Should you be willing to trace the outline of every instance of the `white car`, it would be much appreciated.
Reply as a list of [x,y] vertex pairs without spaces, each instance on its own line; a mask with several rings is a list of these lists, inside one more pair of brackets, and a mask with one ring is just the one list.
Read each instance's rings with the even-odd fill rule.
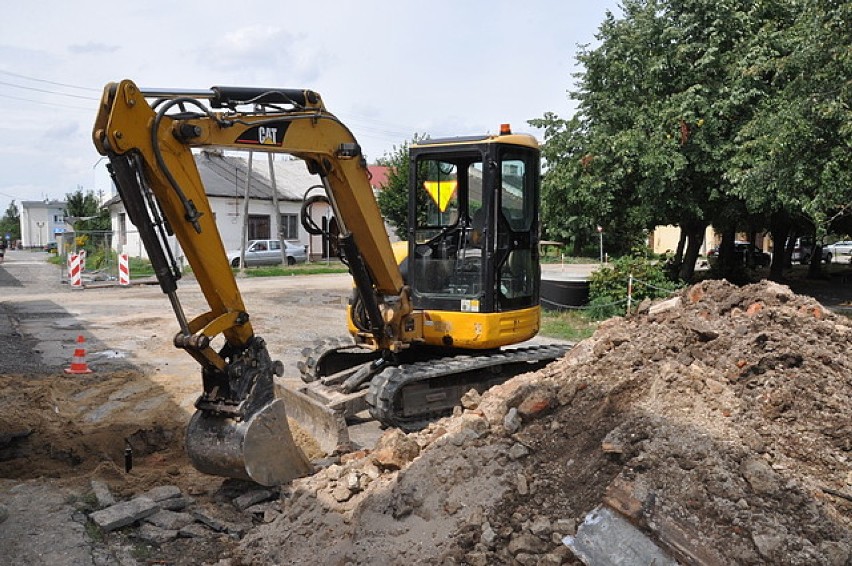
[[823,253],[826,263],[849,263],[852,258],[852,241],[839,241],[824,247]]

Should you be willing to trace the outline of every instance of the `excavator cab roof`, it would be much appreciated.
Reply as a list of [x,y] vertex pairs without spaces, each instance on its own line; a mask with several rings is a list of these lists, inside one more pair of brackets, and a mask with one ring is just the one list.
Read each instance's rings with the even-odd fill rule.
[[485,143],[498,143],[518,145],[534,148],[538,148],[539,144],[534,136],[527,134],[515,134],[510,133],[494,135],[489,134],[449,137],[420,140],[411,146],[412,149],[424,147],[471,145]]

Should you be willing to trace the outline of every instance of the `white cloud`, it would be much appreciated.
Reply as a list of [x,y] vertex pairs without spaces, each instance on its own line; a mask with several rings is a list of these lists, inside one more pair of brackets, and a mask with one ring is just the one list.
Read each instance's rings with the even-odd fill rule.
[[350,127],[369,157],[375,158],[410,139],[415,132],[440,136],[495,132],[501,122],[510,122],[516,131],[531,131],[525,122],[549,111],[568,117],[574,105],[567,97],[577,44],[591,42],[606,10],[617,10],[617,0],[586,3],[546,0],[525,4],[504,0],[484,2],[363,0],[358,3],[314,0],[309,9],[295,9],[293,4],[246,0],[236,4],[219,0],[172,2],[154,0],[141,4],[103,2],[96,0],[42,0],[38,6],[16,2],[5,8],[0,24],[0,111],[5,116],[0,131],[0,195],[21,194],[20,198],[60,197],[80,184],[87,189],[94,185],[92,166],[99,158],[89,138],[101,90],[107,82],[129,78],[144,87],[202,89],[216,84],[315,89],[322,94],[327,106]]

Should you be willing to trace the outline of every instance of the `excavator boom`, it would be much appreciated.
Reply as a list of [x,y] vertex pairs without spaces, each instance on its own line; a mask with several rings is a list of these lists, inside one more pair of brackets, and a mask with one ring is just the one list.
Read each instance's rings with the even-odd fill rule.
[[[369,326],[366,342],[389,352],[401,348],[407,339],[402,322],[412,308],[372,191],[361,151],[350,131],[325,109],[318,94],[308,90],[214,87],[205,91],[171,90],[144,90],[127,80],[105,86],[92,137],[99,152],[109,158],[112,175],[132,223],[138,228],[161,287],[170,300],[180,327],[174,345],[187,351],[202,367],[203,392],[196,403],[197,412],[187,430],[187,450],[196,468],[211,474],[250,479],[270,486],[310,472],[310,464],[295,445],[287,423],[285,404],[274,396],[273,375],[282,371],[281,364],[272,360],[262,339],[256,336],[232,272],[191,149],[210,145],[227,149],[289,153],[305,160],[310,170],[320,175],[341,230],[341,238],[355,283],[364,299]],[[210,309],[191,318],[186,315],[176,293],[180,272],[165,242],[170,233],[177,238]],[[224,346],[216,352],[210,345],[217,336],[224,336]]]

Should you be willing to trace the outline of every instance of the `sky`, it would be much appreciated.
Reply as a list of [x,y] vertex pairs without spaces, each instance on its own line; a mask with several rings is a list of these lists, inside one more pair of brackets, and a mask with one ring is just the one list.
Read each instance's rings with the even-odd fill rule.
[[339,117],[352,131],[371,162],[412,139],[415,133],[438,137],[498,132],[500,123],[510,123],[514,131],[542,135],[526,123],[551,111],[566,119],[576,111],[570,96],[579,46],[591,44],[608,11],[620,16],[619,1],[533,0],[526,2],[495,0],[363,0],[359,2],[317,0],[307,3],[257,1],[223,2],[219,0],[124,2],[43,0],[35,4],[16,2],[4,6],[0,32],[0,215],[12,201],[58,199],[79,189],[109,195],[111,188],[103,161],[91,142],[91,131],[104,85],[127,78],[144,88],[205,89],[217,85],[311,89],[320,93],[328,110]]

